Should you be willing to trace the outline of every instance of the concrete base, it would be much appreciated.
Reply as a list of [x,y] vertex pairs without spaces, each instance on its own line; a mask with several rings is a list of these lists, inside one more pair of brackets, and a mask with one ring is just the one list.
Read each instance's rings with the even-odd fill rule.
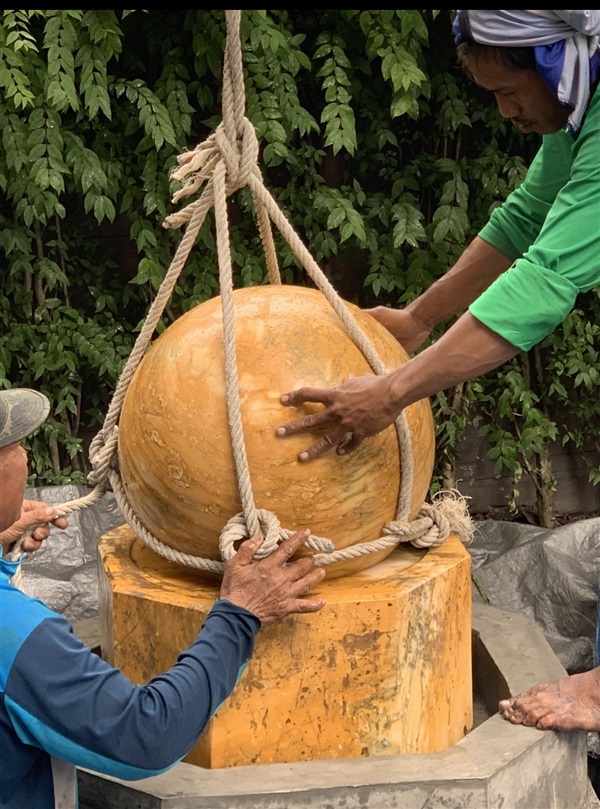
[[566,673],[537,626],[526,617],[476,603],[473,607],[473,660],[474,686],[490,716],[452,747],[440,753],[394,755],[365,758],[246,766],[216,770],[208,770],[182,763],[158,777],[127,783],[85,771],[80,772],[80,809],[265,809],[431,809],[442,806],[449,809],[591,809],[600,805],[591,792],[587,772],[586,733],[562,734],[510,725],[497,714],[497,700],[541,682],[563,677]]

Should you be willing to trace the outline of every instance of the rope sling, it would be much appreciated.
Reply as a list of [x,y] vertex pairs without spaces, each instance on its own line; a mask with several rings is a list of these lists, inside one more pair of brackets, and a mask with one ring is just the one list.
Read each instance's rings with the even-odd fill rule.
[[[165,219],[162,227],[186,229],[119,378],[102,427],[90,445],[89,458],[92,469],[87,479],[93,490],[86,495],[55,507],[59,517],[96,505],[110,488],[126,521],[145,545],[168,560],[195,569],[219,573],[235,554],[235,543],[260,531],[266,538],[254,559],[264,558],[295,531],[281,526],[275,513],[256,506],[253,495],[241,417],[236,355],[232,265],[226,198],[245,186],[251,191],[270,284],[282,284],[271,224],[276,226],[313,282],[327,300],[375,373],[381,375],[388,373],[377,352],[300,239],[265,186],[258,163],[259,145],[253,125],[245,116],[245,94],[240,31],[241,11],[226,11],[226,41],[223,71],[222,122],[206,141],[177,157],[179,166],[170,177],[183,183],[172,199],[173,203],[204,188],[199,198]],[[231,518],[222,530],[218,544],[222,561],[191,555],[172,548],[153,536],[140,522],[128,500],[118,465],[118,422],[127,389],[139,365],[207,215],[214,206],[223,328],[228,418],[242,511]],[[415,519],[409,520],[410,498],[413,482],[413,456],[411,438],[406,416],[402,412],[395,422],[398,437],[402,474],[395,519],[385,524],[378,539],[337,550],[328,538],[311,536],[306,544],[314,550],[316,565],[326,565],[373,553],[407,542],[420,549],[440,546],[453,531],[467,544],[472,540],[473,528],[464,497],[455,491],[438,492],[429,504],[424,503]],[[10,556],[19,558],[21,539]]]

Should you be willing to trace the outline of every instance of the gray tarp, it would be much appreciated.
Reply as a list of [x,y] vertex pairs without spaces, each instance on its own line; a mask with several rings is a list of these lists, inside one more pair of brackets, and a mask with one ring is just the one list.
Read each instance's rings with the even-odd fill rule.
[[600,517],[579,521],[551,530],[511,522],[487,521],[476,524],[476,535],[470,550],[473,561],[473,576],[482,593],[494,606],[510,611],[526,614],[538,624],[555,653],[569,673],[587,670],[594,666],[594,642],[597,617],[598,584],[600,579]]
[[[43,601],[50,607],[73,622],[98,616],[97,540],[104,533],[125,522],[111,492],[96,505],[68,515],[69,526],[65,531],[53,529],[50,539],[42,545],[41,549],[29,557],[22,566],[23,588],[27,593]],[[56,505],[82,497],[92,490],[82,486],[67,485],[44,487],[26,490],[25,497]]]

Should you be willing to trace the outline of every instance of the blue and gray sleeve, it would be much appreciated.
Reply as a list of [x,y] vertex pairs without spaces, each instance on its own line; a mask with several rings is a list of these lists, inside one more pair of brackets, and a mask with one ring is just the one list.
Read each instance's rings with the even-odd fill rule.
[[128,780],[144,778],[166,770],[188,753],[202,733],[211,717],[234,688],[253,651],[254,638],[260,627],[260,620],[251,613],[224,600],[218,600],[208,615],[196,640],[181,654],[173,667],[142,686],[135,686],[117,669],[110,666],[84,646],[74,635],[67,621],[50,612],[33,629],[21,645],[12,664],[6,687],[6,707],[20,740],[79,766]]

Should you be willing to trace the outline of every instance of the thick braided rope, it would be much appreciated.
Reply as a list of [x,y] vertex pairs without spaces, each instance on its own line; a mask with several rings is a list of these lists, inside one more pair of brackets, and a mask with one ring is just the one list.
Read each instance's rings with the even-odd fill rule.
[[[341,319],[350,335],[377,373],[383,374],[387,372],[373,347],[297,235],[265,187],[257,163],[247,164],[244,155],[257,153],[257,147],[250,148],[249,141],[255,139],[253,129],[242,113],[245,102],[239,30],[240,12],[229,11],[228,16],[228,31],[224,73],[223,110],[223,132],[238,144],[239,152],[237,162],[232,158],[231,139],[227,145],[220,136],[217,143],[222,149],[229,176],[222,177],[222,169],[213,160],[215,191],[215,215],[220,272],[228,388],[228,412],[238,479],[249,535],[253,532],[257,512],[253,500],[239,412],[239,394],[235,353],[235,335],[230,250],[226,205],[226,197],[232,188],[249,184],[255,201],[259,223],[264,212],[273,221],[313,280]],[[403,463],[403,471],[396,520],[384,527],[384,536],[373,542],[360,544],[318,557],[320,563],[325,564],[384,549],[401,541],[410,541],[419,548],[439,544],[450,534],[451,526],[442,509],[424,505],[418,519],[408,523],[414,468],[410,433],[405,416],[401,414],[396,422]],[[176,196],[177,200],[198,189],[198,175],[194,176],[190,161],[186,160],[175,178],[183,180],[191,174],[191,178]],[[166,219],[165,226],[177,228],[189,220],[188,208]],[[465,512],[465,501],[454,493],[450,498],[454,515]],[[239,532],[240,514],[231,523],[237,527],[236,538],[241,538]],[[221,550],[229,529],[226,525],[221,538]]]
[[[271,283],[281,283],[270,221],[276,225],[316,285],[320,289],[375,372],[383,375],[386,370],[373,347],[297,235],[264,185],[258,164],[258,144],[254,128],[244,115],[245,99],[239,30],[241,11],[227,11],[227,38],[224,65],[223,96],[223,122],[205,142],[179,158],[180,169],[172,174],[174,179],[187,179],[185,186],[174,195],[173,201],[198,191],[206,180],[207,184],[200,198],[166,220],[165,227],[178,227],[187,222],[185,233],[122,373],[111,401],[103,427],[92,443],[90,450],[92,493],[57,507],[60,516],[82,509],[99,501],[111,487],[125,518],[147,545],[170,561],[205,570],[222,571],[223,563],[183,553],[161,542],[142,525],[130,506],[118,472],[117,455],[118,420],[127,388],[141,360],[210,207],[214,204],[225,338],[228,413],[243,511],[231,519],[221,533],[220,548],[222,559],[231,557],[235,542],[261,530],[267,538],[259,553],[264,556],[271,552],[280,541],[294,532],[280,527],[275,515],[256,508],[253,498],[241,422],[236,358],[232,276],[226,198],[240,188],[250,186],[254,201],[259,229]],[[380,539],[336,551],[329,540],[312,536],[310,544],[318,553],[315,559],[320,564],[329,564],[410,541],[419,548],[440,544],[453,528],[438,507],[424,506],[417,519],[408,523],[414,467],[410,434],[405,417],[402,413],[396,421],[402,460],[402,477],[396,520],[386,525]],[[461,504],[457,521],[463,523],[463,540],[468,541],[470,521],[465,521],[465,500],[453,493],[452,502]]]
[[[187,228],[122,372],[108,409],[102,429],[90,445],[90,461],[93,469],[87,479],[95,488],[85,496],[57,506],[57,516],[64,516],[98,503],[108,489],[112,489],[123,516],[146,545],[168,560],[202,570],[222,572],[224,566],[222,562],[186,554],[163,543],[142,525],[129,502],[118,471],[117,456],[118,422],[126,392],[188,257],[209,209],[215,204],[213,175],[220,179],[220,200],[216,209],[218,240],[221,244],[219,259],[221,285],[226,287],[227,273],[231,278],[231,264],[225,198],[247,184],[248,174],[256,167],[259,148],[254,129],[248,120],[235,112],[245,106],[243,85],[232,82],[230,60],[238,61],[237,74],[241,72],[241,47],[238,54],[229,45],[236,35],[235,25],[228,27],[228,51],[233,56],[225,59],[224,78],[224,122],[196,152],[192,168],[198,173],[193,185],[197,191],[206,179],[207,184],[201,197],[186,209]],[[285,529],[274,531],[272,527],[280,525],[274,516],[254,506],[241,428],[232,314],[224,314],[224,323],[229,323],[227,346],[229,388],[228,407],[236,457],[236,464],[240,471],[240,494],[252,535],[260,529],[266,537],[256,557],[260,558],[273,551],[283,536],[290,536],[294,533]],[[272,233],[268,217],[260,201],[255,200],[259,227],[271,283],[281,283]],[[334,549],[329,539],[312,536],[306,545],[326,554]],[[233,545],[225,538],[221,551],[222,559],[233,555]],[[19,559],[24,535],[16,542],[10,558]],[[232,299],[230,294],[225,311],[233,312]],[[238,131],[242,147],[245,141],[246,148],[236,148]],[[239,39],[239,19],[236,33]],[[235,537],[235,526],[230,532]]]

